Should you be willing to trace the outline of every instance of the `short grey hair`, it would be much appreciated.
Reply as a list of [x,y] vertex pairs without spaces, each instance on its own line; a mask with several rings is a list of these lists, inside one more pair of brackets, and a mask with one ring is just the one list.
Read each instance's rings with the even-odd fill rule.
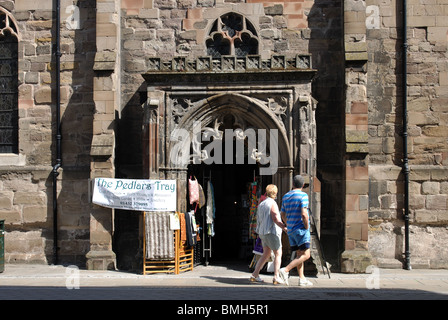
[[296,188],[302,188],[304,186],[305,180],[301,175],[297,175],[293,177],[293,186]]

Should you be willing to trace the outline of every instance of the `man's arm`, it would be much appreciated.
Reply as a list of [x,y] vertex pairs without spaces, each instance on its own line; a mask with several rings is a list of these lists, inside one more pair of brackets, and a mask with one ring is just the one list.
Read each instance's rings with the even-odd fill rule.
[[286,225],[287,218],[286,217],[286,213],[282,211],[281,212],[281,218],[285,225]]
[[308,229],[309,227],[309,221],[308,208],[304,207],[306,208],[302,208],[301,211],[302,219],[305,229]]

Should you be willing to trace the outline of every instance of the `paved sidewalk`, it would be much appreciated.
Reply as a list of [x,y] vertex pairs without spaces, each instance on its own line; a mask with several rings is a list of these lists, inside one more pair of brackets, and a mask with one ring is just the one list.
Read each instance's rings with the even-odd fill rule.
[[290,276],[290,286],[272,285],[272,274],[260,275],[266,282],[262,284],[254,284],[247,281],[251,273],[240,266],[196,266],[194,270],[177,275],[171,274],[154,274],[148,275],[119,271],[89,271],[67,266],[5,264],[5,272],[0,273],[0,300],[170,300],[290,300],[448,300],[448,270],[419,270],[383,269],[373,268],[372,274],[350,274],[332,273],[330,279],[326,274],[308,278],[314,285],[308,288],[298,287],[298,276]]

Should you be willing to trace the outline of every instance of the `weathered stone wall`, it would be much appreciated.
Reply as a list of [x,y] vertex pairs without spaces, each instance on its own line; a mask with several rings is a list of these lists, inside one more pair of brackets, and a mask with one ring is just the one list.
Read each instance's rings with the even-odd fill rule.
[[[447,157],[447,113],[448,109],[447,58],[448,1],[437,1],[407,1],[407,40],[408,44],[407,57],[408,148],[410,171],[410,242],[411,266],[431,268],[447,267],[448,251],[442,244],[446,240],[448,233],[446,227],[448,221],[446,180],[448,176]],[[401,170],[403,155],[403,116],[402,89],[403,77],[401,73],[402,39],[401,1],[383,1],[367,0],[366,4],[367,8],[367,37],[369,57],[368,78],[369,124],[370,181],[369,202],[369,249],[380,265],[393,266],[402,266],[404,248],[403,205],[404,179]]]
[[312,84],[313,88],[312,93],[318,104],[316,111],[317,137],[317,148],[318,176],[322,184],[321,189],[322,204],[321,217],[321,240],[326,256],[336,271],[340,268],[339,257],[344,248],[345,195],[344,176],[345,163],[343,158],[345,149],[344,136],[345,118],[344,120],[345,98],[344,90],[345,86],[343,18],[343,1],[337,0],[335,1],[315,1],[309,15],[307,17],[309,28],[309,50],[313,58],[313,65],[317,70],[317,75]]
[[36,170],[34,171],[26,171],[22,172],[12,171],[7,172],[3,171],[1,177],[0,190],[0,215],[1,219],[5,219],[6,231],[5,242],[6,262],[46,262],[46,253],[51,253],[52,243],[48,246],[45,230],[51,228],[51,221],[47,210],[48,202],[46,182],[46,177],[49,172]]
[[366,22],[365,7],[363,1],[344,0],[344,34],[345,64],[345,162],[345,218],[344,251],[341,256],[341,272],[365,272],[367,266],[371,264],[371,256],[368,250],[368,191],[369,187],[368,178],[369,157],[368,152],[368,124],[367,79],[367,61]]
[[[53,260],[52,166],[55,160],[55,114],[56,102],[55,85],[56,81],[55,62],[55,20],[54,1],[49,0],[41,1],[21,0],[13,1],[5,0],[0,2],[0,7],[10,12],[18,25],[19,41],[18,51],[19,55],[19,155],[0,155],[0,174],[2,178],[0,185],[0,219],[5,219],[6,234],[5,239],[5,254],[6,262],[32,262],[45,263]],[[75,9],[72,1],[61,1],[61,101],[62,155],[63,169],[59,170],[58,183],[58,223],[59,255],[62,262],[82,262],[88,247],[89,221],[88,198],[88,186],[93,108],[92,92],[93,78],[92,66],[95,49],[95,1],[91,1],[78,1],[76,9],[79,14],[78,19],[72,19]],[[78,21],[79,25],[72,24]]]

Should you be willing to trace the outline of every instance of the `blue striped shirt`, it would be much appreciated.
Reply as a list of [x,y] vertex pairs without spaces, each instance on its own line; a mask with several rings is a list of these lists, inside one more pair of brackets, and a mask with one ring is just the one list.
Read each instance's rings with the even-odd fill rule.
[[286,213],[288,234],[298,229],[305,229],[302,219],[302,208],[308,208],[309,203],[308,196],[305,192],[298,190],[291,190],[283,196],[282,201],[281,211]]

